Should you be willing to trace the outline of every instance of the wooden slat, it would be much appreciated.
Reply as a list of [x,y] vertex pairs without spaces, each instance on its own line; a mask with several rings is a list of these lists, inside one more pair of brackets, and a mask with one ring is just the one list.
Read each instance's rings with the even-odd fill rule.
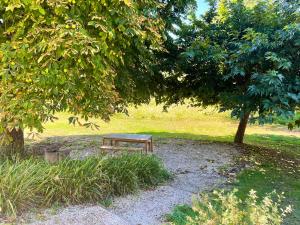
[[121,151],[143,151],[143,148],[138,148],[128,147],[112,146],[108,146],[104,145],[106,146],[101,146],[100,149],[102,150],[106,150]]
[[152,135],[148,135],[132,134],[109,134],[107,135],[103,135],[104,140],[105,139],[120,140],[143,141],[150,141],[152,137]]

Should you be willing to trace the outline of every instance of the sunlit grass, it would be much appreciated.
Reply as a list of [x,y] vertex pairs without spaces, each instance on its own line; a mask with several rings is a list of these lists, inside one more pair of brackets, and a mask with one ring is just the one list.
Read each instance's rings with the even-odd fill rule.
[[[56,114],[59,119],[53,123],[49,123],[45,124],[45,132],[41,134],[41,138],[56,136],[83,135],[99,135],[107,133],[150,133],[157,137],[170,138],[184,138],[198,140],[219,141],[232,142],[238,125],[238,121],[231,119],[229,112],[219,113],[217,109],[212,107],[205,109],[188,107],[185,105],[171,107],[167,112],[163,112],[163,107],[152,103],[149,105],[143,105],[137,108],[129,107],[129,115],[117,114],[111,118],[111,122],[106,122],[99,120],[92,120],[100,126],[100,130],[94,130],[78,126],[69,125],[68,120],[69,114],[65,113]],[[278,150],[284,150],[292,154],[296,154],[300,156],[300,134],[299,130],[293,131],[289,131],[285,126],[271,125],[260,126],[256,125],[249,125],[246,132],[245,142],[249,144],[262,145],[260,146],[271,147]]]
[[[132,132],[136,133],[143,132],[151,132],[186,133],[194,135],[223,136],[233,136],[237,128],[238,121],[232,120],[228,112],[218,114],[217,109],[213,108],[204,109],[198,108],[193,108],[185,106],[176,106],[169,109],[168,112],[163,112],[162,106],[156,106],[153,104],[148,105],[144,105],[138,108],[130,107],[129,110],[129,116],[122,114],[117,114],[112,117],[111,121],[107,123],[100,120],[92,120],[100,126],[100,130],[93,130],[82,127],[69,125],[68,120],[69,114],[65,113],[60,113],[56,116],[60,119],[54,123],[48,123],[44,125],[46,129],[43,136],[69,135],[84,134],[101,134],[109,132]],[[292,135],[300,137],[298,132],[289,131],[284,127],[265,125],[267,126],[249,125],[247,129],[247,134]]]

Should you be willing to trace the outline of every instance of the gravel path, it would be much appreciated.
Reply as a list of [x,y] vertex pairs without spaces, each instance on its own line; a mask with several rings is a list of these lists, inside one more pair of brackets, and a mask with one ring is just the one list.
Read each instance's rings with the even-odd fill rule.
[[[191,196],[200,192],[211,189],[226,181],[218,173],[218,168],[227,165],[232,162],[233,157],[239,153],[233,146],[220,144],[202,143],[197,141],[164,139],[155,144],[155,152],[163,161],[166,167],[175,175],[173,180],[168,183],[153,190],[141,191],[139,194],[116,198],[111,206],[108,210],[117,215],[117,218],[126,220],[131,225],[158,225],[164,223],[164,215],[170,212],[175,205],[187,203],[191,203]],[[100,206],[73,206],[60,210],[57,215],[52,215],[45,213],[45,220],[31,223],[33,225],[70,225],[82,225],[89,224],[102,225],[103,211]]]

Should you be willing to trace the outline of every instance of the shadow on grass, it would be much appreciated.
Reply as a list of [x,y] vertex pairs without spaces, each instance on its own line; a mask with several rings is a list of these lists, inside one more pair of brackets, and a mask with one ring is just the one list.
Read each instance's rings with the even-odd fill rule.
[[[300,160],[300,138],[293,136],[274,135],[264,134],[252,134],[245,136],[245,144],[253,146],[266,148],[278,152],[285,154],[291,157],[296,158]],[[98,135],[80,135],[60,136],[56,136],[48,137],[38,142],[37,141],[33,142],[29,140],[27,146],[34,152],[38,152],[42,149],[47,149],[51,148],[58,149],[62,147],[69,147],[77,149],[94,148],[98,148],[101,144],[102,139],[100,134]],[[181,139],[196,140],[207,143],[208,142],[228,143],[233,144],[234,137],[232,135],[222,136],[217,136],[201,135],[189,133],[166,132],[148,131],[136,133],[139,134],[149,134],[153,135],[155,140],[167,138],[174,138]]]
[[[293,136],[276,135],[262,134],[252,134],[248,135],[245,135],[245,144],[252,145],[257,147],[261,147],[270,149],[275,150],[288,155],[291,157],[295,157],[300,159],[300,138]],[[199,135],[188,133],[180,133],[160,132],[146,131],[139,134],[151,134],[155,137],[162,138],[179,138],[193,140],[206,141],[210,142],[233,143],[234,135],[220,136]]]
[[295,136],[272,135],[267,135],[263,134],[263,135],[254,134],[252,135],[247,135],[245,139],[245,143],[252,145],[266,148],[275,150],[275,151],[283,153],[291,157],[298,158],[296,159],[300,160],[300,138],[299,138]]

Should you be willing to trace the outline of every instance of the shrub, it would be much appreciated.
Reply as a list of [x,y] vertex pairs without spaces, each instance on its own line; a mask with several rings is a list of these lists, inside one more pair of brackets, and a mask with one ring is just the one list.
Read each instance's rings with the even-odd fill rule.
[[290,123],[300,119],[300,112],[296,112],[295,116],[293,117],[295,118],[287,118],[283,116],[279,116],[274,118],[274,123],[282,125],[288,125]]
[[145,188],[150,186],[154,186],[162,182],[170,177],[169,173],[165,170],[161,162],[155,156],[151,156],[145,157],[139,153],[134,155],[125,155],[121,158],[117,157],[113,157],[108,160],[104,161],[103,166],[103,170],[109,177],[112,187],[113,185],[114,194],[119,195],[130,192],[134,191],[140,187]]
[[232,190],[234,191],[226,193],[223,191],[215,191],[212,196],[202,195],[200,199],[194,200],[193,205],[194,216],[188,216],[186,224],[191,225],[262,225],[277,225],[281,224],[285,215],[291,211],[291,207],[289,206],[284,210],[280,208],[280,204],[284,196],[279,195],[274,192],[264,197],[262,201],[259,201],[255,191],[251,190],[246,201],[241,201],[236,195],[237,190]]
[[42,206],[46,207],[57,202],[65,204],[70,204],[100,201],[105,199],[113,194],[124,194],[133,192],[142,187],[146,187],[150,185],[157,185],[158,183],[168,179],[169,175],[160,161],[156,157],[147,155],[136,155],[132,154],[113,157],[91,157],[84,160],[63,160],[56,164],[52,165],[42,160],[36,159],[30,159],[13,161],[7,160],[0,162],[0,214],[5,215],[15,215],[19,212],[33,207]]

